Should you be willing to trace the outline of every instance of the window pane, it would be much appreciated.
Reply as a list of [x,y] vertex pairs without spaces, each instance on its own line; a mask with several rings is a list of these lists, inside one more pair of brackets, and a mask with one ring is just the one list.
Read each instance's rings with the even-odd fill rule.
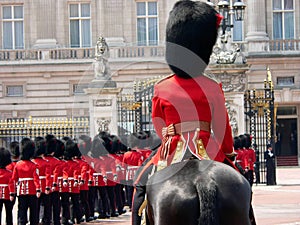
[[147,44],[146,39],[146,19],[142,18],[140,18],[137,20],[137,24],[138,38],[138,45],[145,45]]
[[148,32],[149,38],[149,45],[157,45],[158,43],[158,38],[157,29],[158,31],[157,26],[157,18],[149,18],[149,22],[148,20],[149,26],[149,34]]
[[273,9],[276,10],[281,10],[282,8],[282,0],[273,0]]
[[7,86],[7,96],[23,96],[23,86],[21,85],[17,85],[19,86]]
[[19,21],[20,22],[15,22],[15,49],[22,49],[24,48],[23,39],[23,22]]
[[70,17],[79,17],[78,10],[78,4],[70,4]]
[[15,6],[14,9],[14,18],[18,19],[22,19],[23,17],[23,6]]
[[242,21],[236,21],[234,20],[233,38],[233,41],[242,41],[243,37],[243,29],[241,28],[243,28],[242,24],[243,25]]
[[155,2],[149,2],[148,5],[148,15],[157,15],[157,3]]
[[13,49],[13,44],[12,27],[12,22],[3,22],[3,48],[6,49]]
[[77,48],[75,47],[80,47],[79,32],[79,20],[71,20],[70,23],[70,37],[71,47]]
[[294,13],[286,13],[284,14],[285,30],[285,39],[294,39]]
[[84,17],[90,17],[90,4],[81,4],[81,16]]
[[273,13],[273,33],[274,39],[282,39],[282,32],[283,34],[282,25],[282,13]]
[[91,43],[90,42],[91,38],[89,37],[91,37],[90,24],[90,20],[82,20],[82,46],[80,47],[91,47]]
[[138,2],[137,5],[137,15],[140,16],[146,15],[146,6],[145,2]]
[[12,19],[12,15],[11,6],[3,6],[3,19]]
[[293,0],[285,0],[284,3],[284,9],[291,10],[294,8],[293,5]]

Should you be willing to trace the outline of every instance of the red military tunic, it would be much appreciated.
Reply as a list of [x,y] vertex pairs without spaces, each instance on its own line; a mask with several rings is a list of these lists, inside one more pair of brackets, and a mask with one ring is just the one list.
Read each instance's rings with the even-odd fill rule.
[[[155,85],[152,103],[152,120],[157,133],[163,140],[163,128],[173,124],[179,124],[185,122],[190,122],[199,121],[209,123],[212,132],[201,129],[196,139],[202,141],[210,159],[222,162],[225,158],[225,154],[233,154],[233,140],[227,112],[225,105],[225,99],[221,84],[210,78],[203,75],[190,79],[186,79],[173,75],[164,79]],[[184,150],[185,152],[188,146],[197,157],[197,153],[192,143],[196,128],[190,132],[183,133],[183,137],[178,132],[171,138],[169,144],[169,152],[167,152],[168,163],[171,162],[178,143],[183,138],[185,145]],[[157,150],[160,155],[164,144]]]
[[[9,200],[10,198],[10,191],[8,191],[13,189],[12,185],[14,184],[10,181],[10,180],[12,176],[12,171],[7,169],[4,169],[0,168],[0,199],[3,200]],[[10,184],[10,188],[9,186]]]
[[85,155],[84,154],[83,158],[89,165],[89,172],[88,185],[91,186],[98,186],[95,183],[94,175],[96,172],[94,168],[94,159],[92,157]]
[[11,181],[10,182],[10,187],[13,189],[10,189],[10,193],[16,193],[16,185],[18,182],[18,191],[17,195],[36,195],[36,193],[40,191],[40,182],[38,173],[38,166],[33,162],[29,160],[22,160],[18,161],[14,169]]
[[81,169],[79,163],[73,160],[66,160],[66,163],[63,170],[63,181],[64,183],[67,182],[69,189],[69,193],[75,193],[79,194],[80,192],[79,180],[80,172]]
[[39,176],[41,187],[41,192],[44,193],[46,192],[46,172],[47,168],[49,165],[48,161],[42,158],[42,157],[39,157],[32,159],[33,162],[37,164],[39,172]]
[[112,155],[115,159],[116,167],[116,173],[117,171],[118,178],[117,182],[119,183],[124,180],[125,180],[125,170],[122,165],[123,161],[124,154],[120,154],[116,153],[118,154],[112,154],[111,157]]
[[81,182],[80,189],[81,190],[89,190],[88,183],[88,182],[90,178],[90,171],[91,173],[90,165],[82,158],[76,158],[74,161],[78,163],[80,168],[80,178],[79,182]]
[[129,151],[124,153],[123,160],[123,168],[124,168],[126,172],[125,178],[128,182],[128,180],[133,180],[134,177],[136,172],[141,165],[143,161],[143,155],[138,151],[133,149]]
[[[107,180],[104,186],[115,186],[117,177],[115,160],[112,156],[108,155],[106,156],[100,156],[99,159],[95,160],[95,169],[97,173],[101,173],[104,179],[106,176]],[[101,184],[100,186],[102,186]]]
[[58,191],[58,187],[57,186],[58,184],[56,179],[53,178],[56,177],[57,179],[58,167],[60,160],[52,156],[45,156],[44,158],[48,164],[45,171],[46,175],[46,187],[48,190],[57,191]]
[[254,169],[254,164],[256,161],[256,155],[255,151],[251,148],[248,148],[247,151],[247,165],[248,169],[253,171]]

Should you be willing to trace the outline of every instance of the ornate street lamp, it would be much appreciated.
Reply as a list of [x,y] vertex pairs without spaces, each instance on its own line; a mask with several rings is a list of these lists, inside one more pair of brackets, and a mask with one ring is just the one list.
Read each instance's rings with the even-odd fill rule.
[[240,50],[241,49],[237,48],[233,51],[230,51],[226,50],[225,46],[228,42],[228,37],[229,39],[230,35],[226,33],[227,28],[233,28],[233,26],[232,21],[230,17],[233,13],[235,21],[242,21],[244,18],[244,13],[246,5],[241,1],[243,0],[219,0],[216,6],[210,1],[212,0],[207,0],[207,3],[212,6],[216,8],[216,10],[224,17],[220,26],[222,30],[221,36],[220,37],[222,45],[223,43],[223,48],[218,50],[220,51],[216,54],[217,59],[217,63],[225,64],[232,63],[234,62],[237,54]]
[[[218,3],[216,8],[223,17],[224,18],[222,24],[222,34],[224,35],[227,28],[229,27],[233,27],[233,25],[228,24],[230,21],[230,13],[233,12],[235,20],[238,21],[242,21],[244,18],[244,12],[246,5],[241,1],[243,0],[236,0],[231,6],[231,0],[229,3],[228,0],[220,0]],[[212,6],[214,6],[214,4],[209,0],[207,0],[207,3]]]

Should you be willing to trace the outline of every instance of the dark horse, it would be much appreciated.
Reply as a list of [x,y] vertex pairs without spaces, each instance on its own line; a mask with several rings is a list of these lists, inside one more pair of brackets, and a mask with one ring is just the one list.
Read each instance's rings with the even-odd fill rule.
[[171,165],[155,173],[149,180],[147,184],[147,216],[150,224],[161,225],[250,225],[249,213],[251,198],[251,188],[247,180],[239,173],[228,165],[214,161],[193,159]]

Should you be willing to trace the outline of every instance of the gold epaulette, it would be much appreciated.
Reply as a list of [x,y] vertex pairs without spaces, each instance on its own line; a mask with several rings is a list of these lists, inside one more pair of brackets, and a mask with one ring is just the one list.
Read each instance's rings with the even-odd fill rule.
[[167,75],[167,76],[162,78],[155,83],[156,84],[160,83],[165,80],[170,78],[171,77],[175,75],[176,74],[169,74],[171,75]]
[[219,84],[221,83],[221,81],[217,79],[215,75],[206,71],[207,72],[203,73],[203,77],[204,76],[214,81]]

